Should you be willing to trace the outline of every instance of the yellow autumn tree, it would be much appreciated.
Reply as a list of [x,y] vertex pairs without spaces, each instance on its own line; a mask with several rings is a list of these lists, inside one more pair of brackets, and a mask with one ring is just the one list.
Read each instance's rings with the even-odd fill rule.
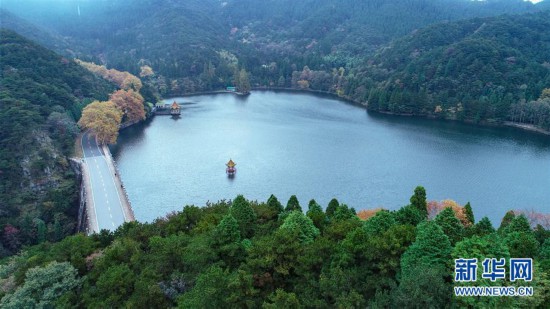
[[136,122],[145,119],[145,113],[143,104],[144,100],[142,96],[137,92],[131,89],[129,90],[120,90],[113,92],[110,96],[110,101],[114,103],[119,110],[123,113],[123,122]]
[[146,65],[140,67],[141,71],[140,73],[140,77],[144,77],[151,76],[155,74],[153,70],[150,66]]
[[113,144],[117,142],[118,132],[122,117],[122,113],[113,102],[107,101],[105,102],[95,101],[83,108],[82,116],[78,123],[81,128],[89,130],[96,135],[98,141],[102,144]]
[[142,83],[140,79],[128,72],[124,71],[120,71],[113,69],[107,69],[105,66],[99,65],[89,62],[82,61],[78,59],[74,59],[77,63],[85,68],[90,71],[101,76],[103,78],[109,81],[115,83],[119,87],[126,90],[132,89],[139,92],[142,87]]

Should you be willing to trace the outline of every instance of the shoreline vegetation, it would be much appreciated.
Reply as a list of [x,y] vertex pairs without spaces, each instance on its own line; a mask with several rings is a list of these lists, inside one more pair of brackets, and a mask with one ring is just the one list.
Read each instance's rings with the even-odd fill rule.
[[[371,110],[367,112],[371,112],[388,115],[410,117],[416,117],[426,119],[432,119],[448,121],[458,121],[466,124],[490,127],[511,127],[534,133],[550,136],[550,131],[535,126],[530,124],[520,123],[509,121],[490,122],[489,120],[477,122],[470,120],[463,120],[437,117],[430,115],[424,115],[409,113],[396,113],[387,111]],[[347,96],[341,96],[336,93],[327,91],[308,89],[301,89],[282,87],[275,87],[259,86],[257,87],[252,87],[251,91],[276,91],[302,93],[306,93],[326,95],[366,109],[368,108],[368,102],[362,102]],[[163,98],[162,100],[172,99],[178,97],[188,97],[201,95],[230,94],[234,94],[240,96],[244,96],[249,95],[236,92],[224,90],[216,90],[212,91],[207,91],[182,94],[172,94],[170,98]],[[130,126],[136,123],[134,123],[129,125]]]

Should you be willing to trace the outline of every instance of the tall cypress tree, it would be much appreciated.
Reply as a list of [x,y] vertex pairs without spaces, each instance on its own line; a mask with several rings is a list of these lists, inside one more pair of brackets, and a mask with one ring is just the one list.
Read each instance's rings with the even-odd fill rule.
[[464,206],[464,212],[469,222],[473,225],[475,224],[475,220],[473,211],[471,207],[470,202],[466,202],[468,203]]
[[250,204],[242,195],[239,195],[233,200],[230,212],[233,217],[237,220],[242,237],[248,238],[252,236],[255,228],[256,219],[256,215]]
[[267,205],[270,210],[278,214],[282,212],[284,209],[282,205],[278,200],[272,193],[271,195],[267,201]]
[[286,206],[285,211],[293,211],[295,210],[302,211],[302,209],[296,196],[297,195],[292,195],[289,199]]
[[323,211],[321,206],[313,199],[309,202],[308,209],[308,210],[306,214],[313,222],[316,227],[320,229],[323,227],[327,220],[325,213]]
[[414,193],[411,197],[410,200],[410,204],[416,208],[423,214],[427,217],[427,210],[426,193],[425,188],[421,186],[417,186],[414,191]]

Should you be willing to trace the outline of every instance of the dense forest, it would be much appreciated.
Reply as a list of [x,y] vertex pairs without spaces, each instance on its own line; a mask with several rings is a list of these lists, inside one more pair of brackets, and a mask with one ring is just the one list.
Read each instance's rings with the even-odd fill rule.
[[[497,230],[486,217],[476,221],[470,205],[462,207],[452,203],[438,207],[426,202],[426,191],[417,186],[408,205],[396,211],[380,211],[356,214],[354,209],[333,199],[325,209],[312,199],[304,208],[294,195],[284,207],[273,195],[265,202],[248,201],[242,196],[201,207],[187,206],[152,223],[126,223],[113,233],[105,231],[89,236],[78,234],[56,243],[44,242],[6,260],[0,267],[0,308],[60,307],[105,308],[260,308],[467,308],[546,308],[550,300],[550,231],[538,225],[533,229],[526,215],[508,212]],[[533,280],[511,282],[508,277],[493,282],[489,279],[480,279],[475,283],[453,283],[454,258],[477,258],[481,260],[486,257],[509,258],[534,258]],[[473,285],[484,286],[530,286],[534,288],[534,297],[453,297],[453,285]]]
[[[469,20],[428,27],[396,41],[376,55],[370,64],[358,70],[356,74],[368,80],[359,82],[363,87],[371,81],[374,86],[368,93],[367,101],[371,110],[385,111],[397,113],[428,115],[444,118],[456,119],[496,121],[510,120],[528,122],[518,117],[522,113],[529,114],[527,107],[518,111],[518,104],[544,99],[543,90],[550,87],[550,11],[542,13]],[[550,106],[547,101],[540,101],[542,108],[534,114],[542,118],[535,120],[528,117],[529,121],[546,129],[550,129]]]
[[0,257],[17,252],[22,246],[35,244],[45,241],[57,241],[75,232],[78,207],[78,196],[77,179],[68,157],[74,153],[74,141],[79,131],[75,121],[79,118],[83,107],[94,99],[105,99],[114,86],[84,69],[73,61],[58,55],[10,31],[0,30],[0,63],[1,67],[0,92],[0,238]]
[[[138,75],[145,64],[156,73],[145,82],[144,100],[152,102],[155,97],[222,89],[234,85],[241,70],[247,70],[252,87],[275,87],[327,91],[370,106],[369,110],[489,123],[512,121],[535,125],[545,129],[550,128],[550,106],[541,95],[543,89],[550,88],[549,14],[547,2],[535,4],[520,0],[478,1],[448,0],[350,1],[339,1],[337,6],[333,1],[268,1],[238,0],[222,2],[214,1],[137,1],[120,0],[105,2],[63,2],[34,1],[22,2],[5,0],[4,8],[18,15],[3,11],[4,26],[20,31],[62,54],[101,64]],[[500,15],[530,13],[522,15]]]

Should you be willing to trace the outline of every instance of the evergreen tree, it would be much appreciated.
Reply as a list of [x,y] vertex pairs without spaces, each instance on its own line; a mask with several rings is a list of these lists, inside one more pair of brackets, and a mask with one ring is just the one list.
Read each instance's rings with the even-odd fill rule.
[[473,228],[474,234],[479,235],[477,236],[482,236],[496,232],[492,225],[491,221],[487,217],[483,217],[479,222],[475,224]]
[[510,224],[515,217],[515,213],[511,210],[506,213],[501,222],[500,226],[498,230],[500,231],[502,230]]
[[322,228],[325,224],[327,220],[327,218],[320,205],[313,199],[309,202],[308,209],[308,210],[306,214],[312,221],[317,228],[321,230]]
[[242,70],[238,73],[239,75],[238,81],[237,88],[238,91],[244,94],[246,94],[250,93],[251,87],[251,85],[249,79],[248,74],[244,69],[240,69]]
[[427,216],[427,208],[426,193],[425,188],[421,186],[417,186],[414,191],[414,194],[411,196],[410,200],[410,204],[419,210],[421,214],[423,214],[426,218]]
[[402,277],[406,278],[410,276],[414,277],[417,273],[415,270],[419,267],[423,266],[436,268],[439,267],[445,267],[449,260],[452,248],[449,239],[438,224],[432,221],[426,221],[419,224],[418,227],[417,237],[415,241],[402,256],[401,261]]
[[328,217],[332,217],[338,208],[339,207],[339,203],[337,199],[335,198],[333,198],[329,203],[327,208],[325,212]]
[[313,241],[320,233],[313,223],[313,221],[308,217],[304,215],[302,211],[297,211],[295,210],[290,213],[284,221],[284,223],[280,226],[280,230],[287,230],[298,235],[298,239],[303,243],[309,243]]
[[39,244],[45,241],[46,240],[46,236],[47,228],[44,221],[40,219],[36,218],[33,220],[36,226],[37,233],[36,238],[37,236],[37,243],[39,243]]
[[242,260],[244,256],[243,247],[241,243],[241,239],[239,227],[237,220],[230,214],[227,214],[216,227],[213,232],[213,246],[217,251],[219,259],[225,262],[226,265],[232,268],[236,268]]
[[393,294],[392,303],[394,308],[447,308],[450,302],[452,293],[450,285],[446,283],[446,278],[448,274],[447,270],[442,265],[433,266],[423,264],[413,267],[413,275],[404,277],[399,286]]
[[232,216],[236,219],[239,225],[240,232],[242,237],[247,238],[251,237],[253,235],[255,227],[256,215],[253,209],[250,204],[242,195],[238,195],[233,201],[231,207],[230,212]]
[[378,212],[371,218],[366,221],[363,226],[364,229],[369,236],[379,236],[388,230],[392,226],[396,225],[396,221],[393,214],[386,210],[383,210]]
[[216,265],[210,268],[199,276],[195,285],[191,291],[184,293],[178,301],[178,308],[228,308],[228,299],[232,291],[228,287],[233,279],[234,278],[234,274]]
[[471,207],[470,202],[466,202],[468,203],[464,206],[464,212],[469,222],[473,225],[475,224],[475,220],[473,211]]
[[222,244],[239,243],[241,239],[240,231],[239,229],[239,225],[236,219],[230,214],[225,216],[216,227],[213,232],[214,242],[218,244]]
[[337,208],[333,215],[332,219],[335,221],[339,221],[351,219],[355,218],[358,219],[354,208],[350,208],[345,204],[340,204]]
[[284,209],[282,205],[274,195],[272,194],[267,201],[267,205],[270,210],[277,214],[281,213]]
[[426,218],[425,214],[420,211],[419,209],[412,205],[407,205],[395,212],[395,219],[401,224],[409,224],[415,226],[426,219]]
[[463,237],[464,233],[464,228],[460,221],[456,218],[454,212],[451,207],[447,207],[442,211],[438,214],[434,221],[441,227],[443,231],[448,237],[452,245],[453,245],[457,242]]
[[540,245],[536,238],[533,230],[532,230],[528,220],[522,213],[521,215],[515,216],[509,221],[504,222],[504,218],[503,221],[504,225],[501,224],[499,231],[503,236],[507,245],[509,246],[511,256],[519,258],[524,257],[534,257]]
[[294,195],[292,195],[289,199],[286,206],[285,211],[293,211],[295,210],[302,211],[302,209],[296,196]]
[[525,215],[521,214],[521,215],[514,217],[509,223],[503,230],[504,233],[518,232],[527,233],[532,233],[533,231],[528,220]]

